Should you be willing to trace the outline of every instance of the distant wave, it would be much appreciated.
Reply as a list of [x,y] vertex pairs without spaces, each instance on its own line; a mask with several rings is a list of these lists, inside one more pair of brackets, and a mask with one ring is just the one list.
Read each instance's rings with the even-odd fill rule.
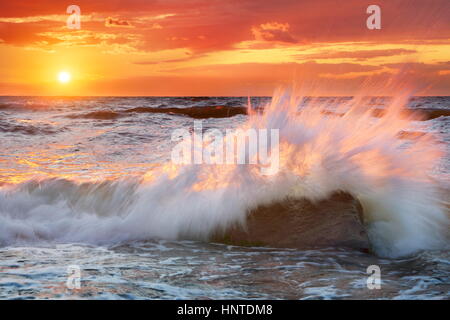
[[73,114],[66,117],[76,119],[114,120],[123,117],[129,116],[134,113],[156,113],[187,116],[197,119],[216,118],[223,118],[232,117],[239,114],[247,114],[246,107],[215,106],[203,106],[201,107],[173,108],[139,107],[130,109],[123,111],[117,111],[107,110],[97,111],[81,114]]
[[122,117],[127,115],[122,113],[113,111],[108,111],[104,110],[106,111],[96,111],[83,114],[74,114],[67,116],[68,118],[75,119],[87,119],[106,120],[114,120]]
[[[450,109],[443,109],[423,108],[417,108],[413,109],[405,110],[405,116],[406,116],[410,117],[412,112],[413,114],[413,118],[418,121],[425,121],[435,119],[441,117],[443,117],[450,116]],[[383,116],[386,112],[386,110],[378,108],[372,111],[372,115],[375,117],[379,117]]]
[[49,107],[49,105],[44,103],[4,103],[0,104],[0,111],[4,110],[7,111],[17,111],[15,110],[22,111],[22,110],[29,111],[48,111]]
[[223,118],[232,117],[236,115],[242,114],[247,115],[247,107],[241,107],[219,106],[204,106],[200,107],[176,108],[160,108],[142,107],[130,109],[125,112],[138,113],[166,113],[170,114],[183,115],[198,119],[209,118]]
[[[67,118],[76,119],[115,120],[123,117],[127,117],[135,113],[158,113],[185,116],[196,119],[219,118],[226,118],[238,115],[248,115],[248,107],[237,105],[239,103],[235,101],[229,101],[220,105],[197,105],[215,99],[212,97],[192,97],[188,98],[184,98],[185,107],[169,107],[164,103],[157,107],[149,106],[141,106],[128,109],[115,108],[113,104],[109,110],[95,110],[95,105],[93,110],[84,113],[82,107],[77,107],[77,112],[66,116]],[[419,103],[420,99],[416,97],[412,101],[413,108],[409,109],[405,109],[405,114],[409,117],[413,111],[415,121],[426,121],[435,119],[441,117],[450,117],[450,109],[445,104],[446,102],[445,97],[435,97],[434,99],[442,98],[443,105],[429,108],[423,107],[424,103]],[[0,111],[48,111],[56,109],[60,111],[70,111],[74,102],[70,100],[65,103],[60,103],[55,105],[51,103],[47,104],[39,101],[31,102],[12,102],[0,104]],[[373,117],[380,117],[387,111],[382,107],[378,107],[380,102],[368,101],[364,102],[367,106],[371,106],[371,113]],[[346,112],[341,112],[331,109],[322,110],[323,114],[342,116]],[[262,113],[264,106],[259,106],[249,109],[255,112]],[[344,103],[352,100],[350,96],[344,99],[334,99],[340,103]],[[306,97],[305,101],[315,100],[312,97]],[[389,103],[389,99],[384,99],[383,104]]]
[[4,123],[0,122],[0,132],[7,133],[18,133],[26,135],[50,135],[58,133],[64,130],[65,129],[54,129],[49,126],[36,126],[28,124],[24,125],[18,124],[12,124]]
[[417,109],[417,111],[424,114],[424,119],[422,120],[430,120],[441,117],[446,117],[450,116],[450,109]]
[[[157,114],[157,113],[174,115],[187,116],[196,119],[219,118],[226,118],[238,115],[248,115],[248,107],[230,106],[203,106],[199,107],[188,107],[184,108],[166,107],[138,107],[121,111],[103,110],[90,112],[82,114],[73,114],[66,117],[76,119],[116,120],[115,119],[129,116],[134,113],[144,113]],[[423,109],[405,110],[405,116],[410,117],[412,111],[415,114],[414,119],[417,121],[425,121],[444,116],[450,116],[450,109]],[[374,117],[382,117],[386,111],[386,110],[379,108],[371,110],[371,115]],[[335,116],[342,116],[346,113],[342,113],[330,110],[322,110],[321,112],[326,115]],[[259,113],[263,112],[263,108],[252,109],[252,110]]]

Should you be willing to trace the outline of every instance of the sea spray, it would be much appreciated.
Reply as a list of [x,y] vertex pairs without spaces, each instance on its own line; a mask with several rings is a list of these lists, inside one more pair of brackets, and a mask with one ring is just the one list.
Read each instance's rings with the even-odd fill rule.
[[224,232],[233,225],[245,225],[248,212],[261,205],[282,201],[287,198],[306,198],[314,201],[328,198],[335,191],[345,191],[360,200],[364,210],[364,219],[374,251],[381,256],[397,257],[421,250],[441,248],[446,242],[445,234],[448,230],[448,220],[440,191],[428,174],[441,161],[442,153],[433,136],[427,133],[408,140],[400,139],[399,135],[410,125],[412,118],[405,114],[404,106],[408,97],[402,96],[390,100],[382,114],[375,118],[363,97],[356,97],[339,106],[320,99],[298,97],[288,92],[278,92],[262,113],[251,113],[240,129],[279,129],[279,172],[271,176],[262,175],[258,164],[232,164],[224,165],[202,164],[180,165],[169,163],[148,173],[140,180],[121,179],[113,181],[82,183],[75,180],[58,179],[33,181],[0,187],[0,241],[5,244],[35,242],[79,242],[109,244],[123,241],[153,239],[189,239],[208,240],[217,230]]

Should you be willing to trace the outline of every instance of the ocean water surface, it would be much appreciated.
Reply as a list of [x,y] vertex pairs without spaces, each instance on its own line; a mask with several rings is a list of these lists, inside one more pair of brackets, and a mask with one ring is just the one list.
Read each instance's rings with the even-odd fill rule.
[[[395,121],[383,116],[383,110],[391,110],[389,98],[370,98],[358,103],[366,108],[362,115],[342,114],[352,109],[352,98],[306,98],[298,103],[297,108],[320,109],[320,113],[302,112],[303,119],[294,123],[280,96],[274,103],[269,97],[252,98],[250,102],[255,113],[269,112],[253,121],[246,111],[248,100],[242,97],[0,97],[0,299],[450,299],[450,264],[445,207],[450,197],[450,97],[412,97],[405,104],[418,115],[403,121],[403,116],[393,114]],[[377,222],[381,210],[394,222],[388,225],[374,223],[369,229],[375,252],[340,247],[315,247],[304,249],[239,246],[207,241],[212,229],[244,219],[248,209],[269,200],[280,201],[288,194],[314,199],[328,196],[331,191],[342,189],[360,198],[364,208],[384,205],[367,220]],[[203,129],[216,128],[222,130],[248,126],[283,128],[281,140],[291,145],[283,163],[280,178],[268,181],[254,175],[253,171],[234,167],[223,172],[203,166],[171,167],[172,133],[176,128],[192,129],[194,120],[202,121]],[[366,283],[370,264],[381,268],[382,283],[380,290],[368,290]],[[68,267],[74,265],[81,268],[81,288],[73,291],[67,287]],[[443,228],[443,239],[435,237],[439,226]],[[343,142],[339,149],[333,138]]]

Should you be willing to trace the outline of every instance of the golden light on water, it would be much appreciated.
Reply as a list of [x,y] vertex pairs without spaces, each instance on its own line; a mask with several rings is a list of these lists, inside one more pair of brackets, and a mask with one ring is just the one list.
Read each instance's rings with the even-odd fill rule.
[[58,73],[58,81],[61,83],[66,83],[70,82],[71,78],[71,74],[69,72],[65,71],[62,71]]

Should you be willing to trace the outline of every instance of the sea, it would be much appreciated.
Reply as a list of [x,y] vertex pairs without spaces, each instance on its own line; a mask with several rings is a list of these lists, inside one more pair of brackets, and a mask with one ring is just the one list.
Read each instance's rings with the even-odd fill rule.
[[[269,97],[46,97],[0,96],[0,299],[445,299],[450,299],[449,201],[450,187],[450,97],[296,97],[286,92]],[[346,191],[361,202],[371,247],[368,251],[342,246],[285,247],[215,242],[210,236],[217,230],[224,231],[235,223],[243,225],[249,212],[257,206],[292,199],[325,200],[334,191]],[[173,164],[172,150],[178,142],[174,133],[181,128],[193,133],[195,122],[201,122],[203,132],[209,129],[266,128],[279,130],[280,172],[263,177],[255,164]],[[367,285],[374,279],[371,265],[379,270],[378,287]]]

